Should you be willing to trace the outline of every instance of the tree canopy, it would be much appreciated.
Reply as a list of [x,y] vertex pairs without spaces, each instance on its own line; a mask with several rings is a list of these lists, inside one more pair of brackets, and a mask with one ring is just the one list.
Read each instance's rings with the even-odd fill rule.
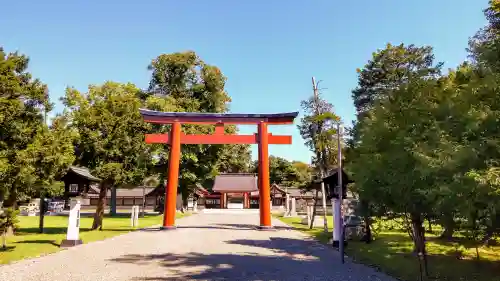
[[[269,158],[269,162],[270,182],[287,187],[301,187],[305,185],[310,181],[311,175],[311,167],[306,163],[298,161],[289,161],[281,157],[270,155]],[[254,161],[251,170],[254,174],[258,172],[258,161]]]
[[492,0],[485,12],[489,24],[472,38],[469,44],[469,50],[472,61],[466,62],[444,74],[440,74],[441,63],[435,64],[431,46],[395,46],[388,44],[384,50],[378,50],[359,73],[358,87],[353,90],[354,105],[357,109],[357,116],[348,150],[348,167],[355,182],[355,188],[364,203],[366,217],[403,217],[408,232],[414,241],[416,251],[423,260],[426,269],[425,233],[423,223],[426,219],[438,222],[444,227],[443,238],[450,238],[457,230],[478,240],[481,236],[485,242],[494,235],[500,233],[499,176],[500,145],[498,123],[500,111],[500,70],[498,63],[500,1]]
[[139,111],[142,105],[142,101],[139,97],[140,90],[132,84],[123,84],[112,82],[107,82],[99,86],[90,85],[87,93],[82,93],[72,88],[67,89],[63,102],[66,107],[65,116],[69,127],[77,131],[78,135],[75,142],[76,164],[90,168],[102,181],[100,188],[100,196],[93,228],[102,228],[102,220],[104,212],[104,200],[108,188],[115,187],[125,184],[138,184],[148,175],[147,166],[143,165],[143,157],[150,157],[147,146],[144,141],[144,134],[148,132],[151,126],[143,121]]
[[51,127],[46,126],[46,115],[52,108],[49,98],[47,86],[37,79],[33,79],[32,75],[27,71],[29,63],[28,57],[18,53],[6,53],[0,46],[0,200],[6,199],[5,206],[16,206],[17,201],[28,199],[38,193],[44,188],[58,178],[73,161],[72,133],[62,129],[57,119]]
[[[228,111],[231,99],[225,89],[226,78],[216,66],[209,65],[202,60],[192,51],[160,55],[151,62],[149,69],[152,73],[148,91],[144,95],[146,102],[146,108],[164,111],[201,112],[223,113]],[[182,145],[181,150],[180,172],[179,183],[181,192],[186,199],[191,187],[198,183],[210,182],[218,172],[245,172],[250,168],[250,151],[248,145]],[[168,161],[168,146],[156,145],[155,150],[159,160],[156,167],[163,172],[166,168]],[[182,125],[183,132],[191,134],[205,134],[214,132],[214,126],[188,125]],[[226,126],[225,131],[229,134],[234,134],[238,129],[234,126]],[[168,130],[167,126],[154,126],[153,131],[164,132]]]

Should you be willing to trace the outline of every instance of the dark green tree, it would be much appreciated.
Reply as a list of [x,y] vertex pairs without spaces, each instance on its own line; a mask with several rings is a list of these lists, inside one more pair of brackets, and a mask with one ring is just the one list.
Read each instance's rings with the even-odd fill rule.
[[[145,96],[147,100],[146,105],[149,109],[165,111],[201,112],[223,113],[229,110],[230,97],[224,89],[226,78],[217,67],[205,63],[192,51],[178,53],[163,54],[154,59],[148,68],[152,73],[148,91]],[[235,172],[248,170],[250,158],[249,145],[182,145],[179,181],[180,190],[185,202],[192,190],[189,188],[199,184],[209,183],[218,172]],[[168,154],[168,146],[157,145],[155,151],[159,157],[158,172],[163,171],[163,177],[167,168]],[[208,134],[214,132],[214,126],[183,125],[183,132],[191,134]],[[234,134],[238,130],[233,126],[225,126],[226,134]],[[158,132],[168,132],[168,126],[155,126],[154,130]]]
[[[364,118],[367,118],[374,107],[379,103],[390,99],[400,86],[409,83],[415,79],[430,79],[437,78],[441,70],[442,63],[435,63],[432,51],[432,47],[428,46],[419,47],[412,44],[408,45],[403,44],[397,45],[387,44],[386,48],[373,53],[371,58],[362,69],[358,69],[359,77],[357,87],[352,91],[352,95],[356,112],[356,119],[349,131],[350,137],[347,142],[346,153],[346,169],[351,172],[351,162],[358,158],[360,150],[358,149],[361,143],[363,128],[365,123]],[[366,228],[370,229],[372,215],[385,212],[383,206],[376,206],[378,201],[370,199],[372,194],[359,194],[362,202],[362,206],[361,210],[365,217]],[[360,188],[360,184],[356,183],[353,187],[358,193],[363,192],[369,192],[369,189]],[[368,237],[368,242],[372,237]]]
[[[304,140],[306,145],[314,154],[312,159],[313,171],[317,171],[314,176],[316,178],[321,178],[325,176],[331,168],[337,165],[337,160],[338,150],[341,149],[337,144],[337,124],[341,122],[340,117],[335,114],[333,110],[333,105],[324,99],[317,89],[317,84],[313,84],[314,92],[312,96],[301,102],[301,106],[304,112],[304,116],[298,126],[301,135]],[[323,182],[321,183],[322,205],[323,206],[324,232],[328,233],[328,223],[326,215],[326,207],[327,193]],[[312,228],[316,211],[316,205],[314,202],[313,217],[310,226]],[[318,190],[316,190],[315,203],[318,199]],[[312,83],[316,83],[314,79]]]
[[389,43],[384,49],[378,50],[372,54],[372,57],[362,69],[358,69],[359,77],[358,82],[358,86],[352,91],[352,95],[357,113],[358,119],[363,117],[377,102],[387,97],[390,93],[398,88],[401,84],[409,82],[413,78],[436,78],[440,73],[442,63],[435,64],[432,49],[430,46],[419,47],[412,44],[408,45],[393,45]]
[[47,87],[39,79],[33,79],[31,75],[27,70],[29,61],[27,57],[16,52],[7,54],[0,47],[0,200],[6,199],[4,205],[16,207],[17,201],[24,200],[42,193],[45,187],[52,184],[71,163],[74,157],[72,153],[73,149],[71,132],[59,129],[55,123],[50,129],[46,124],[46,116],[53,106],[49,100]]
[[111,82],[98,86],[90,85],[87,93],[82,93],[69,87],[63,100],[66,107],[65,116],[69,122],[70,127],[78,132],[76,143],[76,164],[90,168],[102,181],[100,185],[100,192],[92,229],[102,229],[106,195],[111,187],[112,194],[116,193],[116,189],[124,184],[140,184],[148,174],[148,166],[144,165],[144,158],[151,159],[151,155],[143,155],[149,151],[144,141],[144,135],[150,130],[151,126],[143,121],[139,111],[142,106],[142,101],[138,98],[139,89],[131,84],[123,84]]
[[474,63],[482,67],[491,68],[495,73],[500,73],[500,0],[489,0],[489,7],[484,10],[485,17],[488,21],[488,25],[476,33],[469,42],[469,53]]
[[[300,187],[306,184],[310,179],[311,170],[308,164],[302,162],[296,161],[289,161],[281,157],[270,155],[269,158],[269,164],[270,182],[287,187]],[[258,173],[258,161],[254,161],[252,165],[251,172],[254,173]]]

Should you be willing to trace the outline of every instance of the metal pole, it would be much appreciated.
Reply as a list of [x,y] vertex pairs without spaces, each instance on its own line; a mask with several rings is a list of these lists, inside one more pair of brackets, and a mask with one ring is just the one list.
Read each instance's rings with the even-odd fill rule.
[[[340,120],[337,125],[337,135],[338,157],[338,176],[339,196],[339,200],[341,208],[342,211],[343,203],[343,194],[342,171],[342,162],[341,139],[341,131]],[[341,210],[341,216],[342,227],[340,232],[339,245],[339,250],[341,261],[341,263],[344,263],[344,228],[343,217],[343,213]]]

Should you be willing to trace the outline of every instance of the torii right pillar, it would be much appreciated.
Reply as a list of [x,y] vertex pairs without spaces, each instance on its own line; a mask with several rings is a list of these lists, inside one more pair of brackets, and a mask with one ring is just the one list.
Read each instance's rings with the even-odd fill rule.
[[268,130],[268,125],[264,122],[260,122],[258,125],[258,155],[259,159],[258,172],[259,197],[260,217],[260,229],[264,230],[268,229],[272,229],[271,219],[270,192],[269,158],[268,147],[269,147]]

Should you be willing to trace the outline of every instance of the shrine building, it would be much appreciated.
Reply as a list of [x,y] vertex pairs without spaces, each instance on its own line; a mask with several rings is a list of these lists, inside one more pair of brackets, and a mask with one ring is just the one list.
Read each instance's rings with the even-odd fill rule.
[[[204,195],[204,204],[200,204],[206,208],[235,209],[259,209],[259,196],[258,177],[256,174],[248,173],[232,173],[230,174],[221,174],[216,176],[212,190],[212,192]],[[283,190],[276,184],[271,184],[271,206],[274,208],[284,206],[287,192]]]

